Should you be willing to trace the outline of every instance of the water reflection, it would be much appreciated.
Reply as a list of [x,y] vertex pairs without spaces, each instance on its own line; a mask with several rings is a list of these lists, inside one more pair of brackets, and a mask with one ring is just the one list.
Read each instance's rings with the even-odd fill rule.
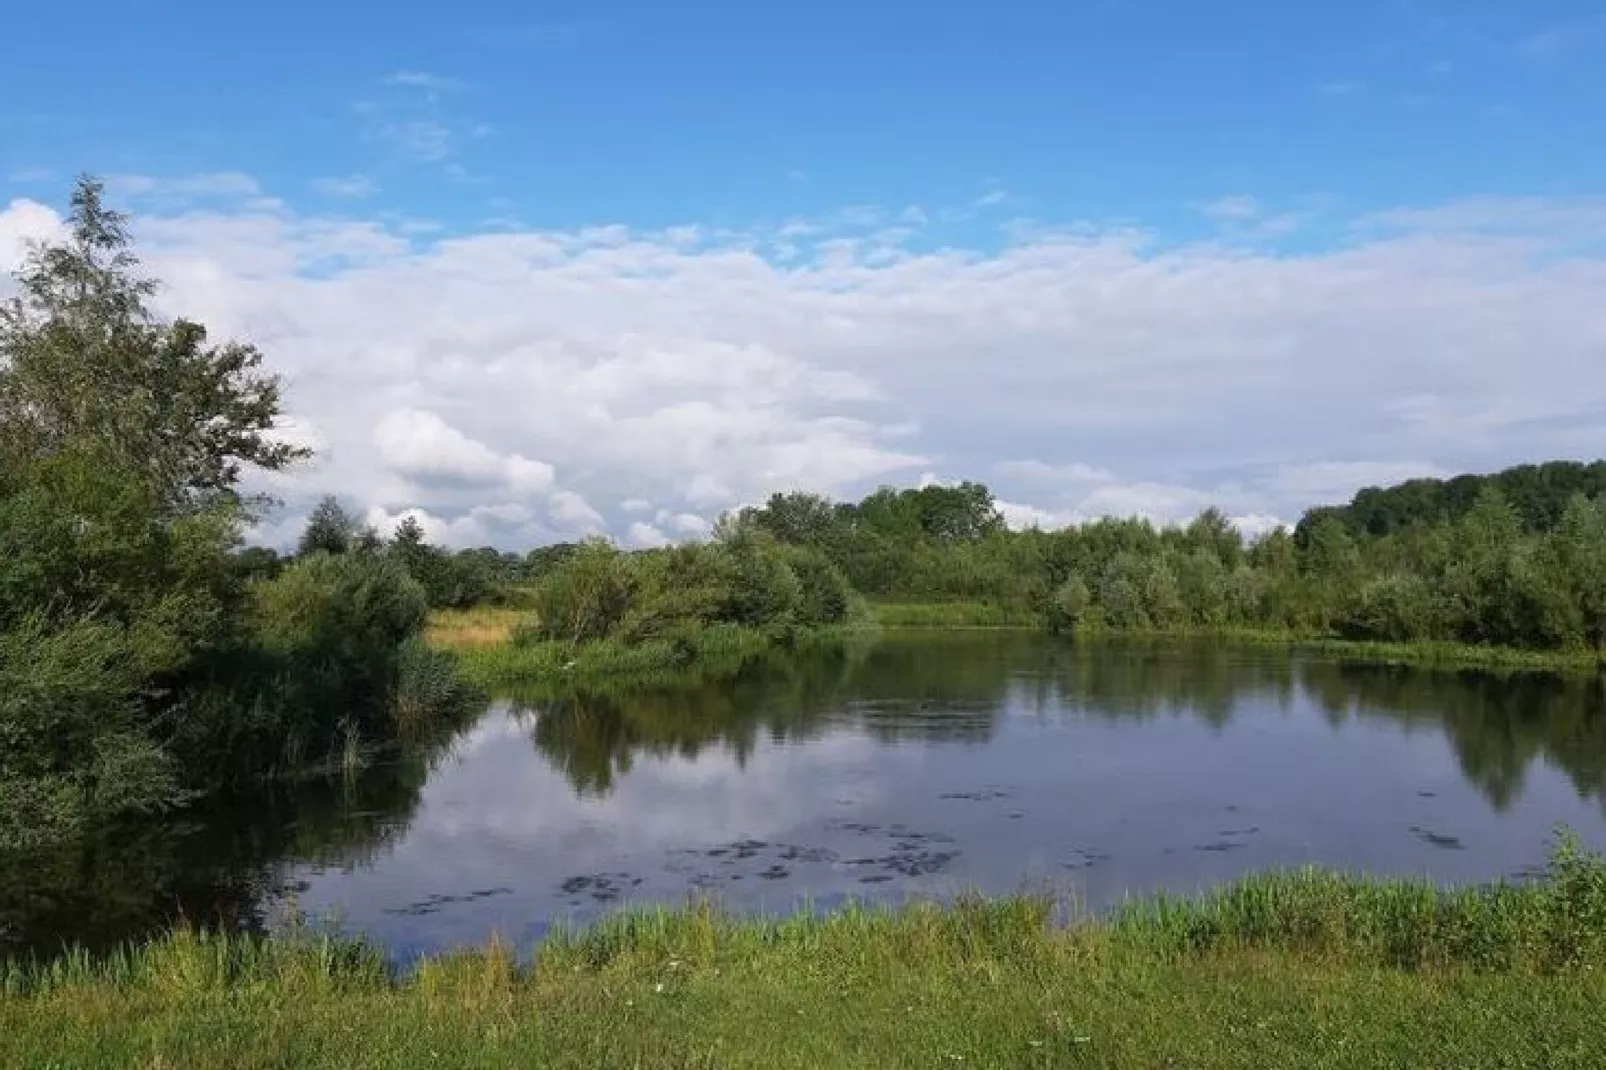
[[121,822],[88,839],[78,849],[0,856],[0,954],[51,955],[72,944],[101,949],[164,930],[181,920],[201,926],[248,932],[266,932],[276,911],[298,890],[286,877],[288,867],[299,864],[356,868],[380,858],[408,830],[431,772],[449,757],[452,742],[468,725],[446,728],[432,738],[414,741],[406,753],[354,772],[253,786],[160,822]]
[[777,654],[751,661],[728,675],[691,677],[648,688],[533,692],[510,700],[514,713],[528,721],[536,748],[583,795],[605,795],[639,756],[695,758],[708,747],[719,747],[743,767],[759,741],[802,743],[852,724],[876,742],[987,743],[1006,709],[1040,718],[1076,716],[1115,721],[1186,717],[1225,731],[1240,710],[1274,708],[1288,715],[1302,700],[1313,705],[1334,730],[1354,719],[1377,719],[1417,731],[1440,731],[1448,738],[1464,775],[1499,810],[1520,796],[1527,769],[1538,761],[1564,771],[1580,795],[1606,801],[1606,682],[1597,677],[1445,671],[1300,658],[1202,640],[1192,643],[1118,642],[1078,649],[1024,635],[896,637],[869,651],[833,650],[802,658]]
[[1113,643],[1081,649],[1023,633],[890,636],[877,644],[768,655],[716,673],[680,676],[642,688],[549,689],[510,697],[471,729],[420,744],[406,759],[347,779],[312,781],[146,827],[111,830],[81,853],[0,864],[0,950],[114,941],[163,927],[175,917],[261,930],[288,891],[313,912],[333,911],[402,954],[484,939],[493,929],[516,940],[536,937],[554,918],[589,916],[629,899],[679,900],[694,890],[717,894],[739,907],[783,908],[803,894],[829,904],[845,896],[891,897],[972,887],[1005,893],[1026,880],[1070,881],[1093,903],[1158,886],[1189,888],[1257,867],[1315,861],[1387,872],[1424,872],[1458,882],[1514,874],[1540,858],[1549,827],[1564,820],[1597,845],[1606,835],[1606,699],[1601,678],[1439,672],[1343,664],[1215,643]]

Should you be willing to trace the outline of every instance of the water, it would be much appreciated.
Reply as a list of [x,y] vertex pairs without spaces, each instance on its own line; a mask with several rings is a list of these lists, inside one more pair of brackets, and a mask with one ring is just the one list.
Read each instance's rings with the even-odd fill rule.
[[505,699],[436,753],[218,812],[108,837],[85,856],[0,875],[0,941],[43,949],[70,940],[104,944],[166,923],[175,915],[260,929],[290,904],[376,939],[401,958],[501,935],[522,945],[557,923],[581,921],[632,902],[678,902],[709,894],[740,910],[783,911],[800,904],[1044,888],[1098,907],[1135,892],[1195,889],[1257,868],[1313,862],[1383,874],[1424,874],[1455,884],[1526,875],[1543,863],[1548,835],[1565,822],[1593,847],[1606,847],[1606,712],[1601,681],[1347,666],[1254,647],[1121,643],[1077,649],[1024,633],[889,637],[872,648],[773,658],[730,677],[692,680],[639,693]]

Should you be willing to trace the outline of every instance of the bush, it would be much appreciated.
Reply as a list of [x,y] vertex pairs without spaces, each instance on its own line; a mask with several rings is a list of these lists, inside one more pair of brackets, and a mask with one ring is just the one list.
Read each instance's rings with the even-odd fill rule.
[[543,578],[537,588],[534,600],[537,618],[533,631],[542,639],[578,642],[607,638],[617,630],[634,605],[638,585],[633,561],[605,539],[589,539]]
[[820,551],[804,547],[794,547],[787,550],[787,562],[799,585],[797,612],[798,624],[806,626],[820,626],[842,623],[849,615],[853,602],[853,591],[842,572]]
[[482,696],[462,679],[454,655],[430,647],[422,638],[414,637],[403,643],[398,651],[396,687],[391,705],[392,715],[399,730],[405,735],[415,737],[442,721],[455,722],[477,705]]
[[0,634],[0,850],[47,846],[78,834],[97,821],[164,808],[182,799],[175,763],[147,732],[140,700],[152,653],[138,632],[104,621],[81,619],[55,625],[31,615]]
[[379,555],[316,553],[297,562],[278,578],[258,587],[254,619],[255,638],[275,669],[283,692],[279,704],[305,728],[322,737],[342,716],[373,724],[387,719],[397,683],[401,645],[421,632],[427,613],[427,599],[422,589],[399,564]]

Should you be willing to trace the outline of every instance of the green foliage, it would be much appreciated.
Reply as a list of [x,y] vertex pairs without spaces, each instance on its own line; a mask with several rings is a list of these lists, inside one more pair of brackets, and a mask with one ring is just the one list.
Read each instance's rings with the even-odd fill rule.
[[329,545],[286,573],[271,551],[234,552],[255,505],[237,490],[244,469],[280,470],[306,453],[273,437],[280,386],[250,345],[209,343],[204,328],[188,320],[161,320],[146,306],[156,284],[138,276],[123,217],[102,204],[100,184],[85,178],[74,193],[67,240],[32,248],[17,278],[20,294],[0,311],[0,851],[47,849],[110,821],[175,805],[226,780],[231,769],[259,774],[309,741],[329,741],[342,723],[383,724],[395,682],[397,645],[422,625],[423,602],[404,575],[374,575],[375,563],[337,567],[328,553],[372,549],[374,540],[331,502],[320,508],[307,545]]
[[589,539],[562,564],[550,572],[540,583],[535,596],[536,621],[530,638],[578,642],[607,638],[615,633],[632,609],[637,593],[638,578],[636,564],[607,540]]
[[378,555],[316,553],[302,559],[276,579],[257,588],[253,624],[254,640],[278,668],[276,686],[285,709],[315,716],[316,723],[297,726],[301,731],[313,732],[329,724],[333,711],[371,727],[389,718],[398,677],[401,646],[422,632],[428,605],[422,588],[396,563]]
[[188,320],[162,321],[146,308],[156,284],[137,275],[125,217],[103,205],[101,183],[85,177],[74,189],[66,241],[33,247],[17,277],[21,295],[0,306],[0,453],[9,465],[54,456],[91,441],[99,444],[114,467],[156,493],[158,509],[167,515],[208,507],[220,499],[234,499],[242,466],[279,470],[306,452],[273,439],[270,434],[279,411],[279,380],[260,372],[261,355],[240,342],[209,346],[204,327]]
[[1510,505],[1525,533],[1551,532],[1560,524],[1573,498],[1606,496],[1606,460],[1587,464],[1565,461],[1554,461],[1539,465],[1522,465],[1490,475],[1461,475],[1448,480],[1428,479],[1413,480],[1388,488],[1369,487],[1358,492],[1347,506],[1317,508],[1308,512],[1299,525],[1296,533],[1302,544],[1309,530],[1323,519],[1333,519],[1357,536],[1384,537],[1416,527],[1450,525],[1475,508],[1481,495],[1492,489]]
[[169,657],[167,638],[158,632],[88,618],[54,622],[30,615],[0,631],[0,849],[30,849],[68,839],[105,820],[163,809],[182,800],[176,763],[148,735],[142,708],[143,692],[154,670],[164,668]]
[[[1457,508],[1430,513],[1441,520],[1386,523],[1383,536],[1349,522],[1339,510],[1313,510],[1293,535],[1280,529],[1248,544],[1220,510],[1208,509],[1184,527],[1158,528],[1145,520],[1108,518],[1052,532],[1002,530],[986,518],[996,512],[979,485],[897,492],[885,487],[856,504],[835,505],[812,495],[776,495],[762,508],[745,511],[731,530],[755,528],[825,556],[860,590],[878,598],[924,603],[986,603],[1006,615],[1029,610],[1055,632],[1109,629],[1120,631],[1269,630],[1383,643],[1422,641],[1567,651],[1606,650],[1606,501],[1578,496],[1558,508],[1531,496],[1520,510],[1504,497],[1501,478],[1453,483]],[[1554,477],[1533,486],[1569,486],[1599,466],[1541,466]]]
[[782,636],[794,628],[820,627],[844,622],[852,610],[854,594],[839,571],[822,552],[807,546],[784,546],[755,524],[740,522],[727,525],[718,541],[626,554],[604,540],[588,540],[547,573],[534,592],[534,619],[514,634],[515,645],[543,642],[583,643],[607,640],[630,644],[687,637],[703,629],[732,625]]
[[355,551],[359,548],[364,530],[359,521],[346,510],[333,495],[324,497],[309,515],[308,522],[299,540],[297,551],[302,556],[317,554],[337,555]]

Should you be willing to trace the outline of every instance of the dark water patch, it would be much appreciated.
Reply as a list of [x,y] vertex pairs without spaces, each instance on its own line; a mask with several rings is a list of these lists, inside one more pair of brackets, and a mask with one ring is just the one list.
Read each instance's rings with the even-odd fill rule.
[[514,894],[512,888],[500,887],[473,891],[460,895],[439,894],[430,896],[400,908],[389,908],[384,911],[388,915],[417,917],[437,913],[448,906],[471,904],[494,897]]
[[950,801],[985,801],[1004,800],[1013,798],[1012,792],[996,789],[984,789],[975,791],[948,792],[939,795],[939,799]]
[[577,904],[582,897],[588,897],[597,902],[615,902],[628,891],[643,884],[643,878],[624,872],[575,875],[565,880],[559,886],[560,891]]
[[1089,869],[1109,860],[1111,856],[1107,853],[1089,848],[1076,848],[1071,851],[1065,860],[1059,863],[1061,869],[1072,871]]
[[1411,826],[1409,830],[1415,837],[1435,848],[1442,850],[1464,850],[1465,846],[1461,839],[1455,836],[1442,834],[1420,826]]

